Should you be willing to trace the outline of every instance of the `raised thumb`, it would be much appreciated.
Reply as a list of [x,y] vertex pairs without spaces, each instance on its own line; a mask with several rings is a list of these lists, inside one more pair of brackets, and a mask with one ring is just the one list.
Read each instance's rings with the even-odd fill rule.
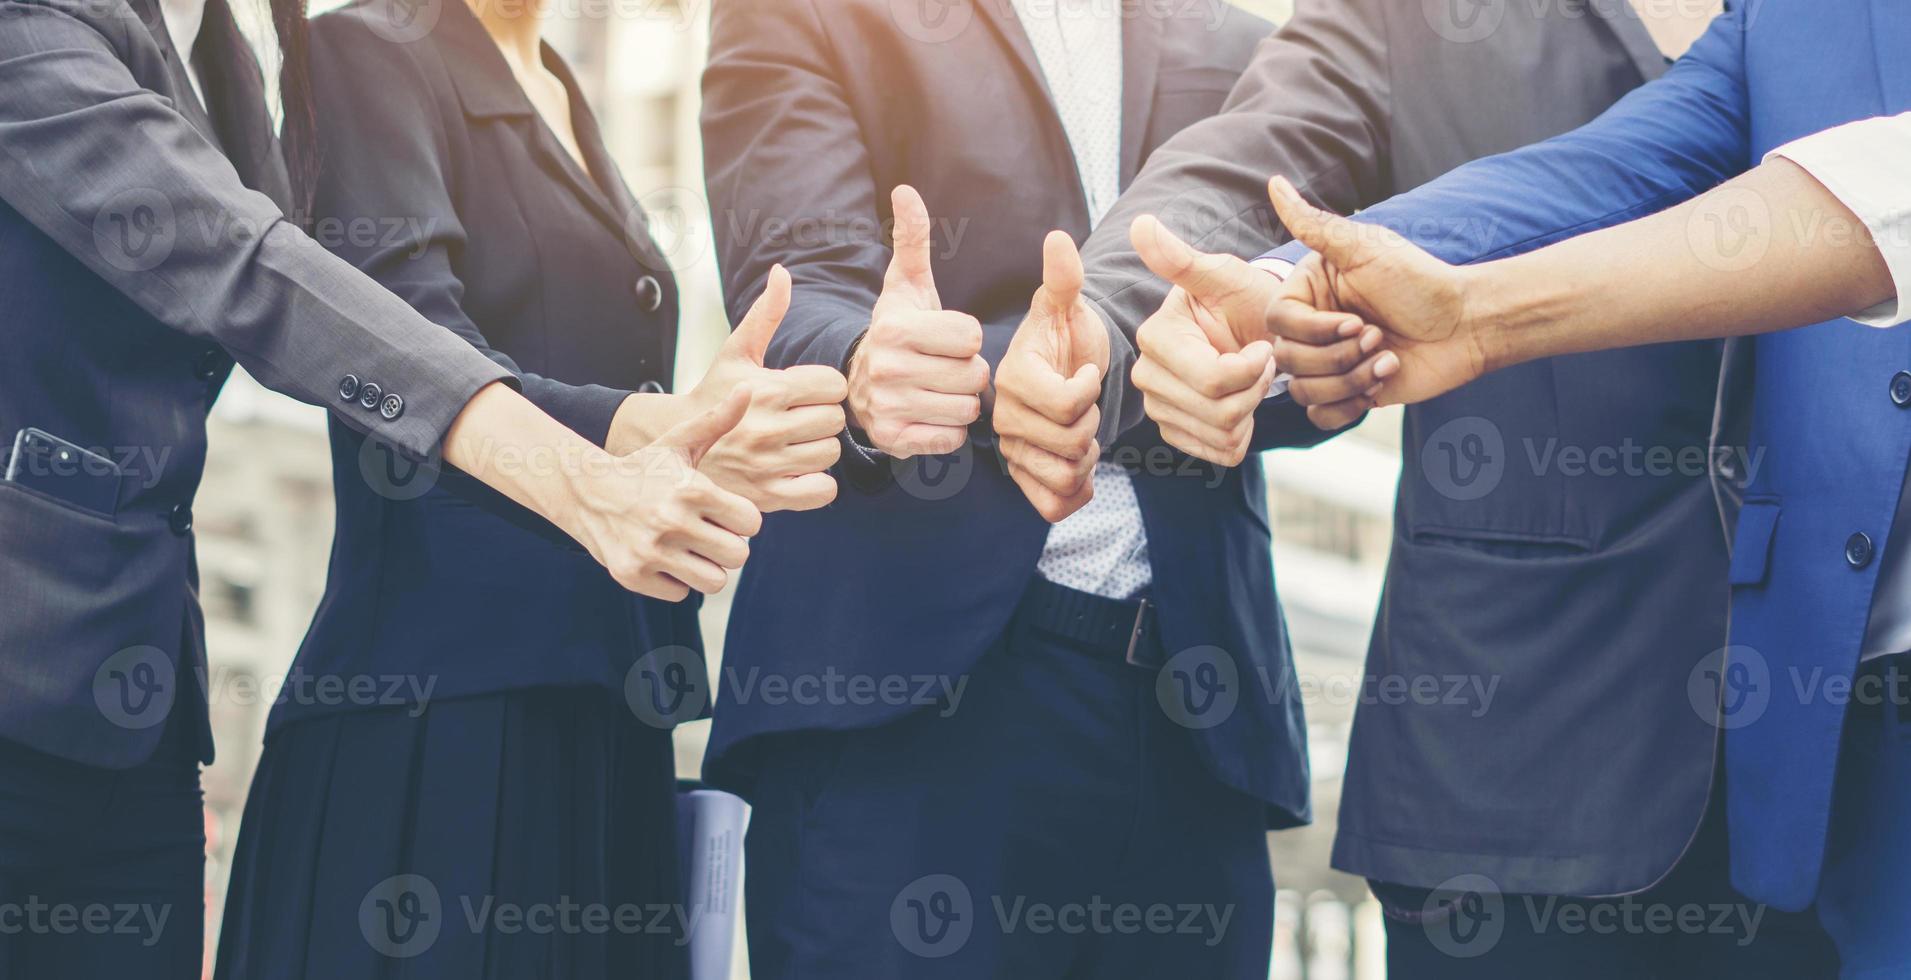
[[779,263],[771,269],[764,289],[724,345],[725,352],[742,357],[759,366],[763,365],[767,350],[775,333],[790,305],[792,288],[790,273]]

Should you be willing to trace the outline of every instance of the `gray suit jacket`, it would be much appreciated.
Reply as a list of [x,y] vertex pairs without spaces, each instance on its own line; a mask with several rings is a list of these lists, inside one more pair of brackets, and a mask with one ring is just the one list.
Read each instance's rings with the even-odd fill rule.
[[176,706],[203,715],[203,697],[188,680],[204,659],[194,580],[191,505],[204,466],[206,413],[236,360],[275,390],[334,409],[341,418],[413,457],[434,453],[451,421],[478,389],[510,374],[305,237],[281,216],[287,183],[266,116],[259,72],[223,0],[212,0],[195,56],[208,101],[197,101],[152,0],[0,0],[0,283],[0,438],[33,426],[126,464],[115,515],[97,515],[45,493],[0,481],[0,737],[85,764],[127,768],[149,757]]
[[[1698,343],[1558,358],[1508,370],[1407,412],[1395,541],[1353,731],[1335,866],[1374,878],[1430,888],[1458,874],[1487,874],[1507,893],[1614,894],[1649,886],[1683,854],[1706,807],[1715,753],[1715,719],[1688,699],[1687,679],[1724,642],[1725,554],[1705,470],[1589,472],[1568,460],[1632,446],[1688,458],[1707,449],[1719,359],[1718,344]],[[1267,207],[1266,178],[1284,173],[1307,195],[1344,214],[1407,190],[1467,161],[1560,134],[1590,120],[1666,65],[1627,4],[1470,4],[1444,0],[1301,0],[1295,18],[1262,45],[1221,114],[1185,129],[1159,149],[1084,249],[1091,300],[1129,336],[1167,291],[1132,254],[1125,230],[1136,215],[1153,212],[1202,248],[1252,257],[1286,240]],[[1435,703],[1397,693],[1438,684]]]

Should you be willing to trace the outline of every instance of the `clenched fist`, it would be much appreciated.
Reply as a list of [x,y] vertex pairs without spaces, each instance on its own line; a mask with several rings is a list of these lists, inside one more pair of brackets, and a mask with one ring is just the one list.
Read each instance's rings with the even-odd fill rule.
[[891,193],[895,221],[894,250],[880,295],[871,312],[871,325],[852,353],[848,367],[848,424],[864,433],[875,448],[895,458],[953,453],[967,441],[967,426],[980,416],[982,394],[989,382],[989,366],[980,355],[984,334],[978,320],[967,314],[942,309],[931,269],[931,223],[925,204],[913,188],[901,184]]

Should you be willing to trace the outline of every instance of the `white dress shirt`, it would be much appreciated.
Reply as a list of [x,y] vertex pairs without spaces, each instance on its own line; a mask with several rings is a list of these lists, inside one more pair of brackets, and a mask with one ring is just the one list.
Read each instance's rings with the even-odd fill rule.
[[[1896,289],[1894,298],[1850,318],[1870,326],[1892,327],[1911,321],[1911,313],[1902,301],[1911,286],[1911,113],[1856,121],[1788,143],[1766,155],[1791,160],[1817,179],[1864,223],[1885,261]],[[1911,651],[1911,495],[1901,495],[1890,538],[1883,553],[1861,659],[1865,660]]]
[[[1103,0],[1013,0],[1013,6],[1037,57],[1074,156],[1091,224],[1097,224],[1119,196],[1123,73],[1121,5]],[[1152,579],[1144,527],[1131,476],[1120,466],[1103,460],[1093,473],[1094,498],[1079,511],[1052,527],[1036,571],[1050,582],[1111,598],[1129,600],[1146,588]]]
[[204,102],[204,93],[196,70],[192,62],[193,50],[202,27],[206,4],[206,0],[160,0],[161,15],[168,34],[183,63],[185,71],[196,95]]

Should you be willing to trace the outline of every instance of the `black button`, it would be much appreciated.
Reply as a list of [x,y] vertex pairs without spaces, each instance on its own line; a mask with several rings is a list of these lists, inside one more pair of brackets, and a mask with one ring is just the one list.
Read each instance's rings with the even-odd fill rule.
[[634,283],[634,292],[640,307],[646,312],[654,312],[660,308],[663,298],[663,291],[661,285],[657,279],[646,274]]
[[349,402],[357,398],[361,385],[359,378],[355,375],[348,374],[339,381],[338,392],[341,399]]
[[359,391],[359,403],[362,408],[369,410],[376,410],[380,404],[383,394],[381,386],[374,382],[365,382]]
[[1875,549],[1872,539],[1863,532],[1852,533],[1845,544],[1845,559],[1853,569],[1862,569],[1868,566],[1873,558]]
[[1890,385],[1890,396],[1894,404],[1901,408],[1911,405],[1911,372],[1899,371],[1892,379]]
[[202,382],[211,382],[219,378],[230,367],[230,361],[225,352],[217,348],[210,348],[201,352],[194,360],[193,369],[195,377]]
[[379,406],[380,415],[387,421],[397,420],[403,414],[405,406],[403,398],[395,392],[384,396]]
[[660,394],[665,391],[664,386],[659,382],[655,380],[646,380],[637,387],[637,392],[647,394]]
[[168,526],[175,535],[184,536],[191,532],[193,525],[193,516],[191,507],[186,504],[179,504],[172,508],[167,517]]

